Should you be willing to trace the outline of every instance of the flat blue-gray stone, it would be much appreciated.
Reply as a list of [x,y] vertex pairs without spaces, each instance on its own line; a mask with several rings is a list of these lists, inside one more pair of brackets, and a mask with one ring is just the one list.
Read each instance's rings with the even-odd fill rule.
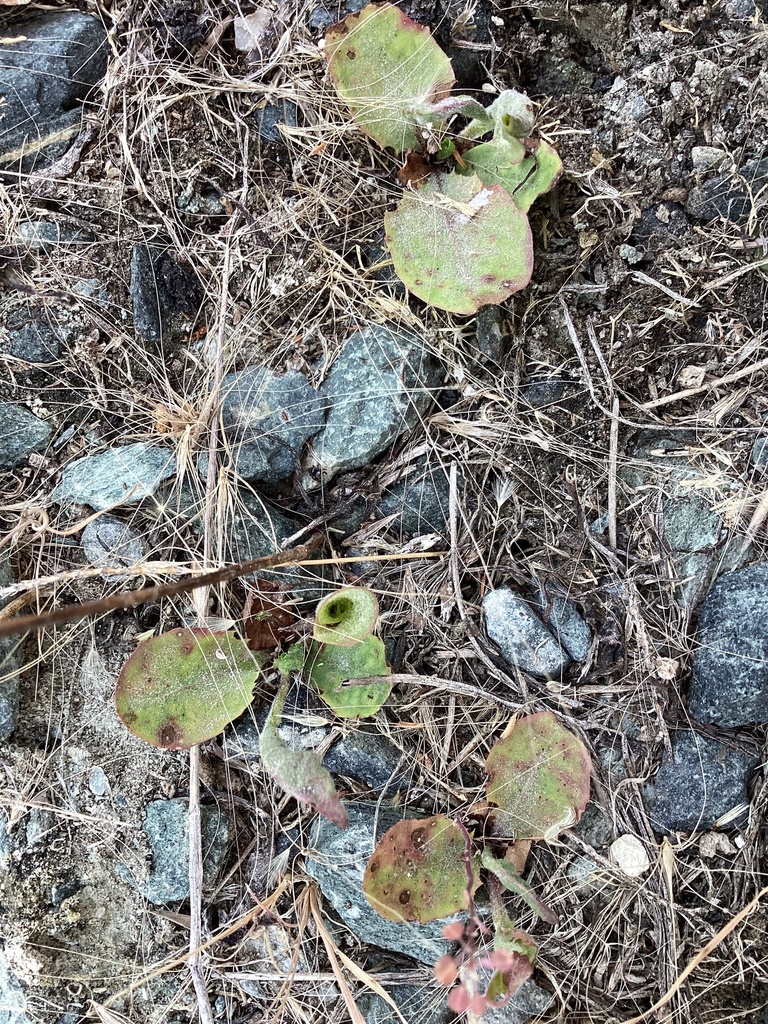
[[560,677],[570,663],[570,658],[541,620],[522,597],[505,586],[487,593],[482,603],[487,634],[496,645],[506,661],[532,675],[547,679]]
[[51,495],[52,501],[61,503],[69,501],[102,510],[121,504],[133,504],[153,495],[163,482],[176,475],[176,458],[168,449],[155,447],[142,442],[113,449],[95,456],[86,456],[71,463],[65,468],[60,482]]
[[11,469],[23,462],[32,453],[42,451],[47,445],[52,433],[50,425],[34,415],[26,407],[6,402],[0,402],[0,470]]

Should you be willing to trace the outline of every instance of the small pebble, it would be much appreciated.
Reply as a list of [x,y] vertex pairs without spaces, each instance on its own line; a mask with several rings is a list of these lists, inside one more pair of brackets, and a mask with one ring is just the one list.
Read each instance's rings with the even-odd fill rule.
[[641,877],[649,868],[650,862],[644,846],[637,837],[627,834],[616,839],[609,849],[610,858],[624,874],[631,878]]

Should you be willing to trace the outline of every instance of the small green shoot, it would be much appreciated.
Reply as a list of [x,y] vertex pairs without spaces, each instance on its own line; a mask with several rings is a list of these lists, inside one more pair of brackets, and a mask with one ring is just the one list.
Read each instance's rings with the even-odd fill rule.
[[230,632],[213,632],[199,628],[180,628],[143,641],[125,663],[118,678],[115,696],[117,713],[131,732],[152,745],[166,749],[186,749],[216,736],[252,702],[254,684],[259,673],[259,662],[243,641]]
[[[450,94],[454,79],[450,63],[426,28],[416,25],[392,4],[374,2],[330,29],[325,39],[330,78],[361,129],[383,147],[408,156],[401,177],[409,185],[397,210],[386,215],[386,234],[395,269],[407,288],[423,301],[458,314],[474,314],[482,305],[499,303],[529,284],[533,268],[533,251],[527,213],[535,199],[550,189],[563,170],[559,156],[547,142],[530,138],[534,123],[533,109],[527,97],[513,90],[503,91],[486,109],[473,97]],[[415,153],[426,154],[416,179],[408,168]],[[458,116],[469,122],[451,137],[452,122]]]

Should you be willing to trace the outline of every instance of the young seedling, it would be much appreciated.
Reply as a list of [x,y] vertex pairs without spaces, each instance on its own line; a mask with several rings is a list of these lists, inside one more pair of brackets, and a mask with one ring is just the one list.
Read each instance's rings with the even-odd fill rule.
[[[528,839],[553,839],[577,822],[588,802],[591,765],[585,746],[548,712],[520,718],[492,748],[487,759],[487,801],[500,809],[486,811],[491,839],[480,851],[462,824],[440,816],[426,820],[406,819],[385,833],[371,857],[362,884],[371,905],[389,920],[426,921],[468,910],[468,921],[447,927],[446,937],[459,941],[459,952],[441,958],[435,968],[438,981],[451,987],[448,1004],[457,1014],[469,1010],[476,1015],[504,1004],[531,973],[537,949],[532,939],[513,925],[502,902],[503,888],[521,897],[536,914],[549,924],[557,924],[557,917],[526,882],[516,866],[513,846],[500,858],[494,851],[502,834],[525,846]],[[489,930],[474,911],[473,896],[479,882],[481,865],[487,872],[493,922],[493,945],[490,954],[483,947],[484,934]],[[491,975],[483,993],[481,973]]]
[[[391,4],[374,2],[330,29],[325,39],[330,78],[361,129],[383,147],[400,154],[422,153],[418,176],[406,167],[403,177],[408,187],[399,208],[385,217],[386,238],[396,272],[413,294],[433,305],[458,314],[473,314],[482,305],[500,302],[529,283],[533,268],[533,248],[527,213],[534,200],[552,187],[562,171],[561,161],[550,144],[530,137],[534,122],[532,107],[526,97],[510,89],[500,94],[486,109],[471,97],[450,94],[454,79],[449,61],[427,29],[414,23]],[[451,122],[457,115],[469,120],[465,127],[451,138]],[[491,140],[474,144],[492,132]]]

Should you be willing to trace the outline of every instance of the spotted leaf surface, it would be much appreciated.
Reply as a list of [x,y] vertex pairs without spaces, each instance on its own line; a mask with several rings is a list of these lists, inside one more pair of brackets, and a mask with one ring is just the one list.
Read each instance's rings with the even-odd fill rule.
[[167,749],[185,749],[216,736],[251,703],[253,687],[259,672],[258,662],[244,641],[231,632],[214,632],[198,628],[180,628],[143,641],[125,663],[118,679],[115,700],[118,714],[130,731],[152,745]]
[[399,154],[408,150],[421,148],[422,134],[431,105],[447,96],[454,83],[454,77],[450,62],[425,27],[417,25],[397,8],[387,3],[374,3],[351,15],[326,33],[325,50],[331,79],[339,95],[347,104],[360,128],[380,145]]
[[500,808],[496,823],[516,839],[553,839],[578,821],[589,799],[591,763],[587,750],[579,739],[560,725],[553,714],[545,712],[520,719],[508,734],[496,743],[490,751],[485,767],[488,776],[487,791],[488,800]]
[[511,294],[527,286],[533,269],[533,243],[527,217],[506,189],[497,184],[485,185],[476,174],[433,173],[414,190],[406,192],[397,210],[385,216],[386,239],[397,274],[411,292],[429,304],[456,313],[470,315],[484,305],[501,303]]
[[[465,858],[465,837],[460,827],[442,814],[427,819],[407,819],[397,823],[385,833],[369,860],[363,880],[363,888],[369,902],[380,915],[390,921],[427,923],[469,907],[469,882]],[[472,892],[477,888],[479,863],[475,860],[472,869],[473,879]]]

